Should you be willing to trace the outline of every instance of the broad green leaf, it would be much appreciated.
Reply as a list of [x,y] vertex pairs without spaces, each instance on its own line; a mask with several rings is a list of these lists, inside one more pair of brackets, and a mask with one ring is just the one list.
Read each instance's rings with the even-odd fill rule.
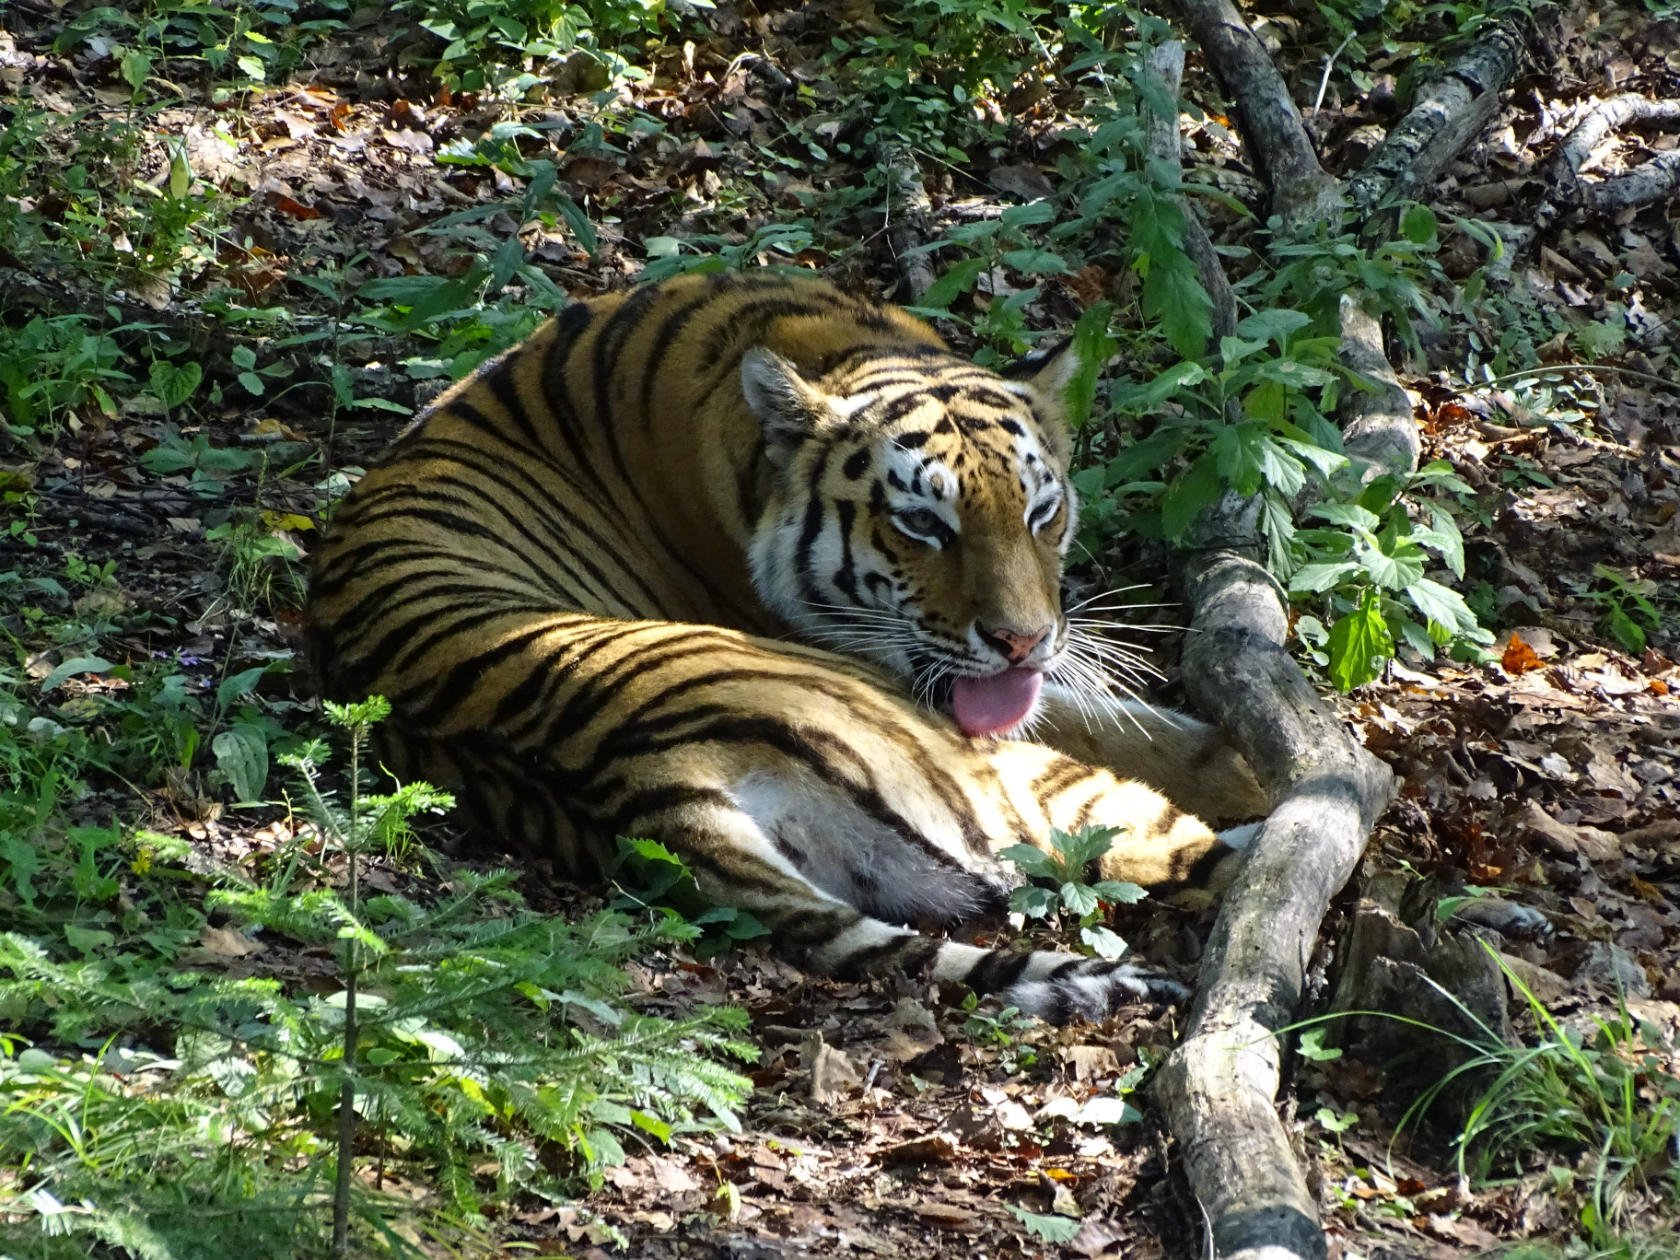
[[1278,308],[1257,311],[1237,323],[1236,334],[1244,339],[1275,342],[1281,348],[1291,334],[1311,324],[1310,316],[1298,310]]
[[1382,523],[1379,517],[1368,509],[1357,504],[1345,503],[1321,503],[1315,505],[1309,510],[1309,514],[1334,523],[1374,534]]
[[1409,205],[1401,217],[1400,228],[1403,235],[1414,244],[1427,245],[1436,239],[1438,232],[1438,223],[1436,215],[1429,207],[1420,203]]
[[1031,1235],[1048,1243],[1057,1244],[1070,1242],[1079,1232],[1082,1226],[1081,1219],[1057,1215],[1040,1215],[1010,1204],[1010,1210]]
[[1246,496],[1255,494],[1259,490],[1262,477],[1261,469],[1260,446],[1264,435],[1259,425],[1251,422],[1222,426],[1216,433],[1210,448],[1221,480],[1238,493]]
[[152,392],[167,406],[173,408],[182,405],[199,387],[203,374],[202,366],[194,360],[178,365],[162,359],[152,361],[149,370],[149,384]]
[[1344,579],[1359,572],[1361,566],[1351,561],[1326,563],[1321,562],[1305,564],[1290,577],[1289,590],[1293,593],[1320,593],[1333,589]]
[[176,147],[171,154],[169,170],[169,185],[170,195],[177,199],[185,198],[190,190],[192,173],[184,148]]
[[1150,413],[1183,391],[1208,380],[1208,373],[1199,362],[1185,360],[1167,369],[1142,385],[1129,387],[1118,393],[1116,403],[1130,412]]
[[256,666],[226,677],[219,683],[216,693],[216,701],[218,709],[225,710],[230,703],[249,694],[266,671],[267,666]]
[[1065,908],[1079,918],[1097,911],[1099,903],[1097,894],[1090,886],[1075,882],[1067,882],[1062,884],[1060,892],[1061,901]]
[[1169,540],[1176,541],[1182,538],[1200,512],[1218,499],[1222,488],[1216,465],[1210,452],[1204,452],[1191,466],[1189,470],[1174,481],[1162,497],[1161,510],[1163,532]]
[[1375,547],[1363,539],[1356,545],[1355,554],[1374,582],[1385,591],[1400,591],[1423,578],[1426,556],[1422,549],[1407,536],[1397,536],[1385,530]]
[[1463,537],[1452,514],[1441,506],[1431,505],[1431,527],[1413,527],[1412,537],[1419,543],[1436,551],[1455,577],[1462,580],[1465,573],[1465,562]]
[[939,311],[946,310],[959,297],[971,290],[980,273],[986,268],[982,258],[965,258],[954,264],[932,284],[921,298],[917,305]]
[[1049,200],[1041,199],[1028,203],[1006,207],[999,218],[1004,226],[1013,227],[1040,225],[1052,222],[1056,217],[1056,208]]
[[1146,890],[1137,884],[1124,881],[1108,880],[1100,880],[1090,885],[1103,902],[1110,904],[1134,904],[1147,896]]
[[1105,301],[1099,301],[1083,312],[1073,331],[1072,344],[1067,352],[1076,355],[1079,367],[1065,392],[1070,421],[1076,429],[1084,426],[1091,414],[1102,369],[1118,347],[1118,342],[1109,334],[1108,327],[1113,305]]
[[1002,265],[1025,275],[1056,275],[1067,274],[1072,270],[1061,255],[1043,247],[1031,247],[1007,251],[999,258]]
[[1476,617],[1459,593],[1428,578],[1422,578],[1404,588],[1404,594],[1426,619],[1443,627],[1455,634],[1472,632],[1478,625]]
[[212,751],[218,766],[241,803],[261,801],[269,771],[269,757],[267,741],[261,729],[252,725],[240,724],[216,735],[212,741]]
[[1127,943],[1110,929],[1100,924],[1081,928],[1080,933],[1081,940],[1098,956],[1110,960],[1117,959],[1124,955],[1128,948]]
[[41,683],[42,692],[50,692],[71,677],[81,674],[95,674],[102,673],[114,668],[112,663],[97,655],[88,655],[70,658],[64,661],[52,670]]
[[1235,366],[1248,356],[1265,348],[1268,343],[1264,340],[1253,340],[1230,335],[1221,338],[1220,347],[1220,354],[1223,367],[1227,369]]
[[1330,657],[1329,673],[1333,683],[1344,693],[1379,677],[1385,663],[1393,658],[1394,643],[1388,626],[1381,612],[1381,601],[1377,590],[1367,589],[1355,609],[1341,617],[1332,625],[1326,646]]
[[1030,918],[1039,919],[1048,917],[1053,911],[1057,903],[1056,893],[1049,889],[1033,883],[1018,888],[1012,891],[1008,903],[1009,909]]
[[1185,359],[1198,359],[1203,355],[1212,332],[1212,303],[1192,264],[1180,253],[1172,262],[1164,266],[1157,259],[1150,266],[1142,287],[1141,304],[1146,315],[1159,319],[1169,344]]
[[999,850],[997,856],[1012,863],[1026,873],[1034,877],[1049,878],[1055,876],[1056,868],[1051,856],[1031,845],[1017,844]]

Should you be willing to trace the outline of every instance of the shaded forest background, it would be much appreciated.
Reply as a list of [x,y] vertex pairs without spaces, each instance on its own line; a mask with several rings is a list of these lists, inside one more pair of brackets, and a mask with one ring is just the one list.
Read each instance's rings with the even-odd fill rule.
[[[699,906],[670,855],[641,845],[605,897],[463,845],[433,792],[379,782],[362,753],[373,710],[326,714],[311,696],[299,612],[305,559],[336,498],[420,403],[572,298],[694,268],[802,267],[919,310],[989,364],[1069,331],[1114,355],[1078,433],[1085,521],[1071,584],[1078,598],[1127,587],[1133,623],[1174,622],[1169,557],[1226,489],[1259,497],[1256,543],[1291,600],[1291,650],[1404,785],[1320,938],[1302,1018],[1388,1001],[1414,1023],[1337,1016],[1290,1032],[1285,1118],[1336,1255],[1674,1256],[1680,1104],[1678,654],[1680,10],[1664,0],[1563,10],[1358,2],[1256,6],[1244,14],[1281,71],[1327,171],[1352,176],[1428,85],[1500,28],[1522,31],[1520,65],[1495,110],[1431,183],[1368,213],[1284,224],[1222,88],[1193,42],[1177,108],[1145,70],[1147,52],[1183,32],[1141,9],[974,0],[733,6],[492,0],[9,2],[0,18],[0,1248],[7,1256],[301,1256],[390,1253],[699,1256],[1169,1255],[1197,1248],[1202,1222],[1146,1090],[1182,1013],[1142,1009],[1099,1026],[1053,1029],[908,982],[859,986],[806,976],[753,946],[751,921]],[[1377,317],[1423,438],[1419,471],[1360,483],[1331,420],[1363,383],[1340,366],[1337,309],[1355,291]],[[1210,919],[1201,905],[1095,906],[1076,893],[1005,929],[1076,945],[1101,928],[1192,979]],[[1188,204],[1232,282],[1232,331],[1196,269]],[[1148,632],[1171,700],[1177,636]],[[1173,163],[1150,140],[1162,115],[1179,122]],[[364,1005],[347,1031],[344,992],[353,966]]]

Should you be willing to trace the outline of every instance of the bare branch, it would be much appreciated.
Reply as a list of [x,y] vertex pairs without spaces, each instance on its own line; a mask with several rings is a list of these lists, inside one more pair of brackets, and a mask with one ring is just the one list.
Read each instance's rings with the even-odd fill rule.
[[1680,153],[1664,152],[1626,173],[1595,181],[1583,180],[1582,175],[1593,163],[1595,150],[1617,129],[1635,123],[1680,123],[1680,100],[1653,100],[1632,93],[1601,101],[1591,107],[1561,143],[1549,166],[1556,189],[1549,212],[1554,215],[1559,203],[1592,213],[1605,214],[1658,202],[1680,192]]
[[927,239],[933,209],[913,153],[905,145],[883,144],[880,149],[881,165],[888,175],[888,235],[905,289],[899,300],[912,306],[919,301],[936,280],[934,270],[927,252],[910,252]]
[[1327,216],[1339,203],[1338,182],[1322,169],[1299,112],[1280,73],[1231,0],[1169,0],[1168,8],[1191,32],[1231,101],[1246,148],[1272,193],[1272,209],[1288,221],[1307,222]]
[[1382,472],[1410,472],[1416,468],[1422,446],[1410,398],[1399,383],[1384,351],[1380,325],[1349,295],[1342,296],[1340,314],[1342,333],[1340,355],[1344,363],[1376,384],[1372,392],[1352,391],[1345,396],[1340,410],[1346,453],[1373,462],[1368,478]]
[[[1221,338],[1234,332],[1237,320],[1235,296],[1209,236],[1186,198],[1175,192],[1174,197],[1184,215],[1184,248],[1196,266],[1200,281],[1212,300],[1212,324],[1215,337]],[[1180,166],[1182,145],[1178,119],[1178,103],[1184,65],[1184,47],[1175,39],[1151,51],[1145,70],[1155,81],[1162,99],[1172,103],[1169,117],[1151,116],[1149,132],[1149,148],[1151,153],[1177,170]]]
[[1515,75],[1523,47],[1521,31],[1514,23],[1494,23],[1479,33],[1474,44],[1441,75],[1421,91],[1413,108],[1392,130],[1368,160],[1363,170],[1348,182],[1354,204],[1367,210],[1387,200],[1412,198],[1434,183],[1448,162],[1490,122],[1499,105],[1499,95]]

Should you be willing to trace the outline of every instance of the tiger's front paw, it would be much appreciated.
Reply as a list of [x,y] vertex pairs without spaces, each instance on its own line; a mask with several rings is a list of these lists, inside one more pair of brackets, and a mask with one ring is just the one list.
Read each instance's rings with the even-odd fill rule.
[[1136,1003],[1181,1003],[1189,999],[1191,991],[1182,983],[1154,969],[1136,964],[1071,957],[1042,978],[1018,981],[998,994],[1002,1001],[1050,1023],[1064,1024],[1077,1019],[1098,1021]]

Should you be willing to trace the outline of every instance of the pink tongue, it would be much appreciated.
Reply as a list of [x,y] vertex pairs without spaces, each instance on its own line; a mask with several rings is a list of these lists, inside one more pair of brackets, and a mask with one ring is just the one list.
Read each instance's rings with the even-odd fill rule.
[[970,736],[993,734],[1012,728],[1025,718],[1038,698],[1042,681],[1042,672],[1030,669],[1011,669],[987,678],[959,678],[954,682],[952,694],[952,713],[960,728]]

